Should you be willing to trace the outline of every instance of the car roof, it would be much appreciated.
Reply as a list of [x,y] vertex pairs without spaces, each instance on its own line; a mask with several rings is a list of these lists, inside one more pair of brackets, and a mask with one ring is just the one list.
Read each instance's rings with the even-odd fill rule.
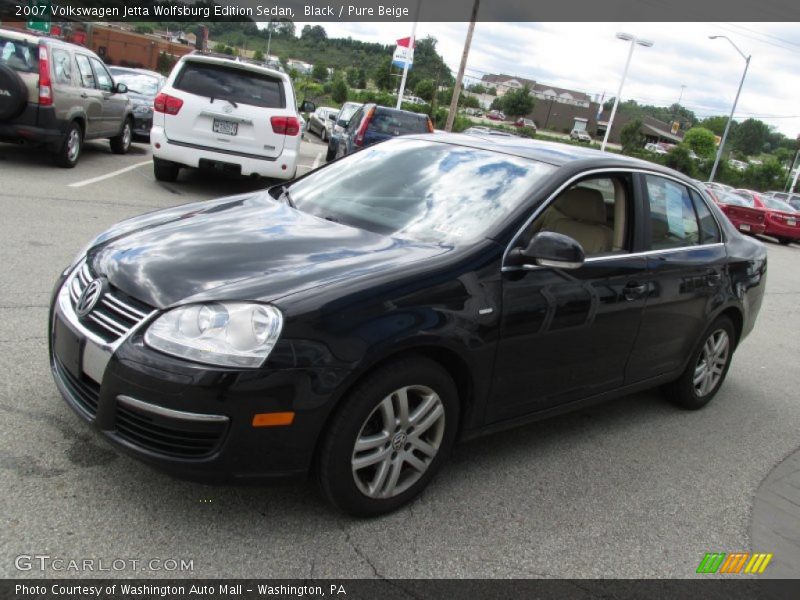
[[444,133],[434,137],[423,134],[406,135],[402,139],[418,139],[493,151],[550,164],[559,167],[574,163],[584,168],[623,167],[648,170],[662,173],[679,178],[687,183],[691,184],[692,180],[678,171],[647,161],[619,154],[605,152],[587,147],[518,137],[472,135],[448,133]]
[[139,68],[123,67],[115,65],[106,65],[112,72],[116,71],[134,74],[140,74],[158,78],[164,78],[164,76],[158,72]]
[[376,112],[387,113],[400,113],[417,117],[422,118],[427,118],[427,114],[423,113],[417,113],[415,112],[376,104],[375,106]]
[[181,57],[180,61],[185,62],[189,62],[211,64],[236,68],[264,74],[286,81],[290,81],[288,75],[280,71],[266,67],[248,60],[241,60],[237,57],[230,57],[226,55],[207,54],[194,52]]
[[0,27],[0,33],[6,38],[25,42],[38,45],[43,42],[50,44],[58,45],[75,49],[76,48],[95,56],[97,55],[89,48],[68,42],[64,40],[46,35],[39,35],[28,32],[15,29],[4,28]]

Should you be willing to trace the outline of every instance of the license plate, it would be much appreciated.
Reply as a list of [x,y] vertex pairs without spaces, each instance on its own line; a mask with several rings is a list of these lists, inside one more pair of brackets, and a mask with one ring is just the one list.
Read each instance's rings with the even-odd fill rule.
[[751,228],[749,224],[740,224],[740,230],[745,231],[750,231]]
[[234,136],[238,134],[238,123],[236,122],[223,120],[213,119],[213,132],[218,133]]
[[796,226],[796,220],[794,219],[788,219],[787,222],[788,225],[791,226]]

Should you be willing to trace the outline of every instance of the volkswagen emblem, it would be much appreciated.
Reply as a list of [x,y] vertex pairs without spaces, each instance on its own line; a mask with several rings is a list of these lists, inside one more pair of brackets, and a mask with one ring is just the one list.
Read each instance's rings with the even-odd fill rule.
[[105,291],[106,283],[104,279],[97,278],[90,282],[80,295],[76,304],[76,312],[79,317],[84,317],[91,312]]
[[226,113],[229,114],[233,111],[233,107],[230,105],[224,105],[222,110]]

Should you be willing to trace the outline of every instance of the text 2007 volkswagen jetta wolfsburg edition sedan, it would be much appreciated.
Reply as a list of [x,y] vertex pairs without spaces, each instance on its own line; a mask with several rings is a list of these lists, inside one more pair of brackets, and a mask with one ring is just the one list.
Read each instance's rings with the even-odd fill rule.
[[687,408],[701,408],[719,391],[738,343],[751,331],[763,297],[767,253],[759,242],[743,237],[688,178],[655,165],[581,148],[506,138],[499,140],[445,134],[411,136],[377,145],[319,169],[285,187],[164,210],[126,221],[95,238],[56,282],[50,322],[52,367],[57,385],[70,406],[120,449],[174,475],[233,480],[314,471],[325,496],[341,509],[359,516],[391,511],[421,493],[457,440],[571,409],[612,396],[663,384],[672,400]]

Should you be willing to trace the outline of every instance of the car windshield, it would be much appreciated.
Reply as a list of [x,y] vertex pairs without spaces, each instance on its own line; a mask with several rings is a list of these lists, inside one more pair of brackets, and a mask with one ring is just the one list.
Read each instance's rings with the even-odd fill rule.
[[316,216],[378,233],[428,242],[448,244],[462,243],[485,237],[492,227],[522,203],[534,186],[554,171],[556,167],[528,159],[472,148],[415,139],[398,139],[375,145],[334,163],[296,182],[289,189],[296,208]]
[[755,206],[753,198],[748,193],[744,192],[734,192],[735,195],[740,198],[745,202],[747,206],[753,207]]
[[158,93],[159,87],[159,79],[150,75],[138,73],[120,72],[112,72],[115,82],[119,83],[123,83],[127,86],[129,91],[147,96],[154,96]]
[[7,38],[0,36],[0,65],[4,65],[16,71],[32,73],[38,72],[38,50],[36,46],[31,45],[26,42]]
[[762,197],[762,200],[766,206],[772,209],[777,210],[788,212],[796,212],[794,208],[789,204],[783,201],[774,198],[768,197]]
[[717,191],[717,196],[720,202],[724,204],[747,207],[752,205],[747,203],[744,199],[740,197],[735,195]]

